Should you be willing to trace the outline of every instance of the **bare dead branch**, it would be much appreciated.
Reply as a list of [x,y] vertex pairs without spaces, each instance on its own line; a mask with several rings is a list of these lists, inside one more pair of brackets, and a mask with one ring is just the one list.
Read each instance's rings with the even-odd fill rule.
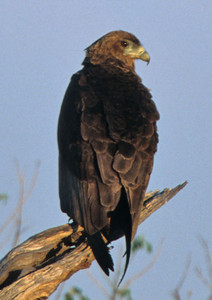
[[[33,236],[23,243],[11,250],[0,262],[0,300],[15,299],[35,299],[46,298],[55,291],[59,284],[67,279],[76,272],[89,267],[94,259],[93,253],[87,243],[83,228],[79,226],[66,224],[58,227],[49,229]],[[166,189],[162,191],[148,193],[145,198],[145,203],[144,207],[141,211],[141,215],[140,222],[142,222],[147,218],[155,211],[169,200],[187,184],[185,183],[172,189]]]

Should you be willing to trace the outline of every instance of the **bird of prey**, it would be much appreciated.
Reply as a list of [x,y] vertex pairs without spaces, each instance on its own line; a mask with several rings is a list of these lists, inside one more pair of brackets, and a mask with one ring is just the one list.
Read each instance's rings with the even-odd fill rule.
[[143,205],[143,200],[153,165],[153,158],[157,148],[158,138],[156,122],[160,117],[149,90],[142,84],[140,77],[136,74],[134,62],[138,59],[149,62],[150,56],[139,41],[133,34],[123,31],[113,31],[103,36],[86,49],[85,59],[82,63],[83,67],[80,71],[73,75],[64,97],[60,113],[58,127],[59,163],[59,190],[61,209],[75,222],[84,227],[88,242],[91,247],[97,261],[105,273],[109,276],[109,270],[113,270],[113,261],[108,247],[104,241],[103,236],[110,242],[124,235],[126,242],[126,262],[123,277],[128,266],[130,255],[130,245],[139,224],[139,214]]

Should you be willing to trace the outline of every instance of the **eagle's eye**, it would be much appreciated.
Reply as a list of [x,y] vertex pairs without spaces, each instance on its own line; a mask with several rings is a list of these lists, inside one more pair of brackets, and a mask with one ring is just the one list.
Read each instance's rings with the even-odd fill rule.
[[124,47],[126,47],[130,44],[126,41],[121,41],[121,45]]

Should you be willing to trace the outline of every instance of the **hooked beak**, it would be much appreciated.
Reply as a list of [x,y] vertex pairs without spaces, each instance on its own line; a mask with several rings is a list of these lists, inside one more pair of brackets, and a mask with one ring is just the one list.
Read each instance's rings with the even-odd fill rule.
[[125,56],[129,56],[134,59],[140,59],[148,63],[150,62],[150,56],[143,46],[136,44],[132,43],[127,47],[125,48],[124,53]]
[[139,46],[138,53],[137,57],[135,58],[140,59],[144,61],[147,62],[148,65],[150,61],[150,56],[143,46]]

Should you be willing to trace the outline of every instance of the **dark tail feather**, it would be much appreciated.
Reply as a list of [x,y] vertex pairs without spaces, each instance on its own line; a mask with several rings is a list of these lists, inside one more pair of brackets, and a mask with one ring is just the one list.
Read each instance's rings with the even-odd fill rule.
[[87,235],[88,241],[89,244],[98,263],[102,269],[105,273],[105,274],[109,276],[109,269],[112,271],[114,271],[114,266],[112,258],[109,252],[109,250],[102,237],[100,232],[98,232],[93,235]]
[[125,236],[126,246],[126,250],[125,255],[126,253],[126,259],[124,271],[118,285],[119,286],[124,278],[125,275],[128,267],[130,257],[131,249],[132,226],[132,218],[130,212],[130,210],[126,193],[124,189],[125,188],[122,188],[120,201],[119,202],[116,208],[112,213],[111,216],[111,234],[117,230],[121,229]]
[[129,235],[129,232],[126,232],[125,235],[126,249],[125,256],[126,254],[126,259],[124,271],[122,276],[118,284],[118,288],[124,278],[125,275],[127,270],[130,258],[131,248],[131,231]]

